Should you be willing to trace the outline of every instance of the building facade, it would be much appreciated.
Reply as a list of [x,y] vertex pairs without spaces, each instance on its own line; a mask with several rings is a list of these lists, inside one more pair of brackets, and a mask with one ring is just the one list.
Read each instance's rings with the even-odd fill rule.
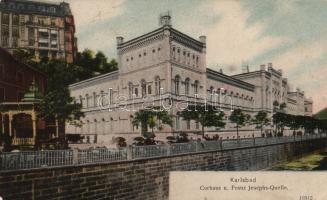
[[37,84],[41,94],[44,94],[45,90],[46,79],[46,75],[38,70],[27,65],[21,63],[14,59],[14,57],[6,50],[0,47],[0,102],[20,102],[34,80]]
[[[206,36],[201,36],[197,39],[192,38],[171,27],[169,15],[161,17],[162,26],[154,31],[125,42],[123,37],[117,37],[117,54],[119,70],[70,85],[71,94],[77,103],[82,103],[85,116],[81,121],[82,126],[66,125],[66,134],[81,134],[85,136],[87,142],[105,145],[110,145],[118,137],[125,137],[129,143],[133,137],[140,136],[140,128],[132,125],[134,112],[151,105],[163,107],[168,110],[174,118],[173,126],[164,126],[163,130],[155,130],[157,139],[162,140],[173,133],[187,132],[196,137],[196,133],[200,132],[201,128],[199,124],[193,121],[185,121],[178,116],[178,112],[187,104],[204,103],[217,105],[226,113],[226,127],[222,129],[207,128],[205,132],[217,134],[224,138],[235,137],[235,129],[233,124],[228,122],[228,117],[233,109],[240,108],[252,116],[262,110],[273,113],[273,101],[288,103],[288,98],[292,98],[286,79],[282,77],[282,72],[274,69],[270,63],[267,68],[263,65],[259,71],[251,72],[230,76],[206,67]],[[253,126],[243,127],[244,137],[251,137],[255,131]],[[304,109],[303,99],[295,99],[295,105]],[[297,109],[295,113],[303,115],[304,111]],[[312,106],[312,102],[305,105]]]
[[6,134],[12,138],[12,145],[17,146],[23,145],[30,146],[35,145],[35,139],[39,136],[45,136],[46,128],[45,121],[37,118],[37,108],[41,96],[44,95],[46,82],[46,75],[38,70],[27,65],[21,63],[14,59],[14,57],[6,50],[0,47],[0,124],[0,148]]
[[58,4],[24,0],[2,0],[0,3],[0,46],[6,49],[12,53],[15,50],[20,49],[27,50],[33,53],[38,60],[43,57],[47,57],[51,59],[62,59],[69,63],[73,62],[77,49],[77,40],[75,37],[75,27],[74,18],[72,14],[68,3],[63,2]]

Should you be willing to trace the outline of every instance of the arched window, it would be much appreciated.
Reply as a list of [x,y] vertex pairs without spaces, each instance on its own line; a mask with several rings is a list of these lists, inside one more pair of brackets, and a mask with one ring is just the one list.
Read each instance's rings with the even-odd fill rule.
[[187,129],[188,131],[190,128],[190,120],[188,120],[186,121]]
[[196,80],[194,83],[194,94],[198,94],[199,83],[200,82]]
[[177,76],[175,76],[175,94],[178,95],[179,95],[180,87],[180,78],[177,74]]
[[145,80],[141,80],[141,85],[142,93],[142,97],[146,96],[146,84]]
[[196,56],[196,67],[199,67],[199,58],[200,57]]
[[174,45],[172,48],[172,56],[175,61],[176,59],[176,47]]
[[104,91],[101,91],[100,93],[100,97],[101,101],[99,102],[101,105],[102,106],[106,105],[105,104],[105,98]]
[[80,103],[83,108],[83,98],[80,94],[79,99]]
[[102,134],[105,134],[106,132],[106,122],[104,118],[103,117],[101,121],[102,129]]
[[176,125],[176,130],[179,130],[180,128],[180,117],[178,116],[176,116],[175,120],[176,118],[176,123],[175,121]]
[[191,79],[187,78],[185,80],[185,95],[189,95],[189,90],[190,80]]
[[133,85],[130,81],[128,84],[129,94],[129,98],[132,98],[133,94]]
[[161,86],[160,78],[161,77],[157,76],[155,78],[155,94],[158,95],[160,94],[160,90]]
[[112,104],[113,102],[113,92],[111,87],[109,90],[109,95],[108,93],[109,97],[109,102],[107,103]]
[[209,90],[210,99],[212,102],[214,93],[214,88],[212,85]]
[[148,91],[147,91],[150,96],[152,93],[152,89],[151,85],[148,85]]
[[86,122],[86,127],[87,133],[90,133],[90,121],[88,119]]
[[89,96],[90,95],[86,94],[86,107],[87,109],[90,105],[89,104]]
[[180,48],[177,48],[177,60],[180,61]]
[[97,130],[98,132],[97,127],[98,129],[97,125],[97,121],[98,120],[94,119],[94,131],[93,129],[94,134],[98,134],[98,133]]
[[96,107],[97,105],[96,92],[93,92],[93,106]]

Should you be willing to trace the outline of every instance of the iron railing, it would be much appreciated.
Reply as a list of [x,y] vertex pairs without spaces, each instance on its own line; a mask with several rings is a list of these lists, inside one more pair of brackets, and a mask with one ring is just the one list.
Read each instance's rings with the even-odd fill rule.
[[76,149],[72,150],[58,150],[36,151],[28,151],[4,153],[0,153],[0,170],[12,170],[29,169],[66,166],[106,162],[117,162],[129,160],[143,159],[150,158],[171,156],[204,152],[226,150],[262,146],[303,141],[321,138],[326,138],[327,134],[294,136],[262,138],[250,138],[227,140],[205,141],[201,141],[185,143],[159,145],[141,146],[133,146],[117,149],[97,148],[93,149],[81,150]]
[[77,163],[80,164],[96,163],[105,162],[115,161],[126,160],[127,158],[127,153],[126,148],[122,149],[113,149],[99,148],[95,148],[97,149],[85,150],[78,150],[77,153]]

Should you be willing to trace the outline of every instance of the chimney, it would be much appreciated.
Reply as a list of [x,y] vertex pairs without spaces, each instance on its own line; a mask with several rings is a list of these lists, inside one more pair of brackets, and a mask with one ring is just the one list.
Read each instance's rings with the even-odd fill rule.
[[260,70],[265,71],[266,69],[266,65],[265,64],[261,64],[260,66]]
[[219,71],[222,75],[223,73],[223,69],[221,67]]
[[249,70],[249,66],[247,65],[242,65],[242,73],[249,73],[250,71]]
[[268,63],[268,68],[272,68],[273,66],[273,64],[272,63]]
[[278,69],[278,71],[282,76],[283,72],[282,74],[282,69]]
[[124,38],[120,36],[118,36],[117,38],[116,36],[117,46],[121,45],[124,41]]
[[206,44],[206,36],[200,36],[199,39],[199,41],[205,44]]
[[171,18],[169,10],[168,12],[164,13],[162,13],[159,17],[159,25],[162,26],[171,26]]

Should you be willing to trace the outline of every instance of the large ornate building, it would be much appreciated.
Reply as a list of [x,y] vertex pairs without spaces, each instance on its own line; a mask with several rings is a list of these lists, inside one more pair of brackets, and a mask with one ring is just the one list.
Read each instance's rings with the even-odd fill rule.
[[25,0],[2,0],[0,3],[0,46],[12,52],[17,49],[23,49],[31,52],[39,59],[43,57],[62,59],[69,63],[72,63],[77,51],[77,40],[75,37],[75,29],[74,18],[72,14],[68,3],[63,2],[59,4]]
[[[213,128],[206,129],[207,133],[216,133],[225,138],[234,136],[235,132],[234,125],[228,122],[228,116],[235,107],[239,108],[252,115],[263,109],[272,114],[274,101],[287,104],[287,112],[302,115],[310,115],[312,110],[312,102],[306,99],[302,91],[291,92],[287,81],[280,70],[275,70],[271,64],[261,66],[261,70],[252,72],[247,71],[241,74],[230,76],[206,67],[206,36],[201,36],[197,39],[192,38],[173,28],[170,23],[170,16],[166,15],[161,17],[162,26],[154,31],[125,42],[123,37],[117,37],[117,55],[119,70],[70,85],[71,94],[77,102],[82,104],[85,117],[81,121],[82,127],[67,124],[66,129],[67,134],[83,134],[88,142],[106,145],[110,145],[116,137],[123,137],[129,140],[140,135],[140,128],[132,126],[134,112],[144,107],[146,103],[167,108],[174,117],[173,127],[165,126],[164,130],[155,130],[157,138],[162,139],[173,133],[184,131],[191,133],[199,132],[201,128],[199,124],[193,121],[185,121],[177,115],[178,110],[187,102],[196,103],[208,103],[213,104],[217,101],[226,114],[227,126],[223,129],[217,130]],[[243,137],[251,136],[255,132],[254,127],[249,126],[242,129]]]

